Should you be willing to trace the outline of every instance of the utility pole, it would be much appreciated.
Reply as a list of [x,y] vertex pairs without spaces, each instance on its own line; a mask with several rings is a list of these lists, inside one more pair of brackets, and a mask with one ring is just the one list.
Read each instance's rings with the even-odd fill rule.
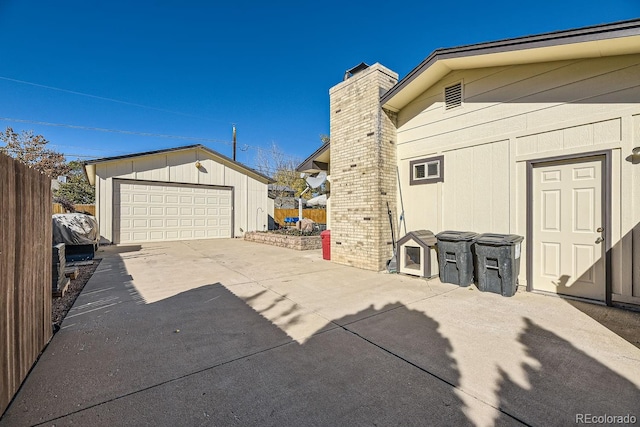
[[233,160],[236,161],[236,147],[237,143],[236,138],[236,128],[235,124],[232,124],[233,143]]

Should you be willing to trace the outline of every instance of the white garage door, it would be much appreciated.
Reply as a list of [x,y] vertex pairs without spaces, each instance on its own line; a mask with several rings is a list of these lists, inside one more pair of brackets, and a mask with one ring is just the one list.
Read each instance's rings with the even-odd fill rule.
[[131,243],[176,240],[186,240],[212,238],[231,238],[232,222],[232,189],[198,185],[158,183],[139,181],[114,181],[114,234],[116,243]]

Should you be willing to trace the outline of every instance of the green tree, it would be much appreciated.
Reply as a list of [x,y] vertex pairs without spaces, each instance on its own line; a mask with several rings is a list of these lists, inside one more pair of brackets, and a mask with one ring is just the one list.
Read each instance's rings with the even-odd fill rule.
[[60,188],[53,193],[55,197],[70,201],[75,204],[95,204],[95,188],[88,182],[84,173],[84,167],[82,163],[77,161],[71,161],[68,165],[69,170],[66,183],[61,183]]
[[16,159],[48,175],[53,178],[65,175],[68,170],[68,166],[65,162],[65,158],[63,154],[46,148],[49,141],[41,135],[34,135],[33,131],[23,131],[20,133],[15,132],[12,127],[7,127],[5,131],[0,134],[0,141],[4,143],[0,148],[0,152]]

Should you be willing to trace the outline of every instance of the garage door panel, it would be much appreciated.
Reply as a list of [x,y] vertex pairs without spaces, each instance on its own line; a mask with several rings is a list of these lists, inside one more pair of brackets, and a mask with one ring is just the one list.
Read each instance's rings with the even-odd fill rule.
[[153,219],[149,221],[149,226],[152,228],[164,228],[164,220],[160,219]]
[[[114,222],[116,243],[132,243],[150,241],[177,240],[231,237],[231,190],[184,184],[150,183],[130,183],[116,181],[114,196]],[[227,205],[222,204],[222,199]]]
[[132,240],[135,241],[146,241],[148,240],[146,232],[133,232],[132,234],[131,232]]
[[145,219],[135,219],[133,222],[133,228],[148,228],[149,225],[147,220]]
[[156,241],[160,241],[164,240],[164,232],[162,231],[151,231],[150,233],[149,231],[149,236],[150,240]]
[[134,206],[131,213],[133,217],[141,216],[145,217],[149,216],[149,212],[148,207],[144,206]]

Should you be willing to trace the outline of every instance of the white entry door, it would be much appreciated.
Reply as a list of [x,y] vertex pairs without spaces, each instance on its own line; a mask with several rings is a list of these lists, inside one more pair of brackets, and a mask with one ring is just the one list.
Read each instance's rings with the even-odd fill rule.
[[604,232],[604,220],[602,212],[603,194],[602,178],[604,157],[592,157],[586,159],[540,164],[533,168],[533,192],[532,197],[533,245],[532,288],[536,290],[603,301],[605,297],[605,279]]

